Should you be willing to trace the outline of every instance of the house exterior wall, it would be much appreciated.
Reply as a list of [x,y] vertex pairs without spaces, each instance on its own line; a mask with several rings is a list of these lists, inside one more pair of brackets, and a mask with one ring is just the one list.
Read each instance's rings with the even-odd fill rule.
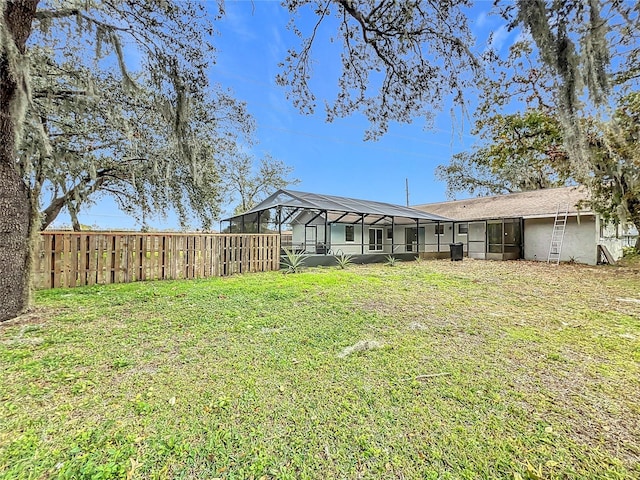
[[[346,242],[345,235],[346,227],[352,224],[333,224],[331,227],[331,249],[334,254],[338,254],[341,253],[353,255],[362,253],[362,225],[354,225],[354,238],[353,242]],[[365,241],[368,242],[367,234],[368,236],[368,230],[365,225]],[[368,253],[368,243],[365,243],[365,253]]]
[[464,250],[466,253],[466,234],[463,238],[457,235],[457,226],[454,231],[454,224],[451,222],[441,222],[440,224],[443,233],[441,234],[436,233],[438,226],[437,222],[425,225],[424,228],[425,239],[420,243],[421,251],[428,252],[449,252],[449,244],[460,241],[464,243]]
[[[449,252],[449,243],[462,242],[465,256],[478,259],[491,259],[493,255],[486,253],[486,220],[474,222],[441,222],[442,234],[437,233],[437,223],[423,224],[418,228],[418,246],[413,243],[408,249],[406,236],[407,228],[416,229],[412,224],[395,225],[393,229],[393,239],[388,237],[392,226],[387,224],[364,225],[364,251],[362,247],[362,225],[358,223],[354,224],[334,224],[327,227],[327,238],[331,254],[343,253],[355,255],[366,254],[403,254],[418,255],[419,252],[428,256],[447,256]],[[575,216],[569,216],[562,247],[561,262],[573,261],[586,264],[596,264],[598,260],[598,252],[597,245],[604,245],[616,260],[622,257],[622,248],[635,242],[634,232],[629,232],[621,227],[617,231],[615,226],[601,226],[599,218],[594,215],[582,214],[579,223]],[[554,221],[553,217],[542,218],[525,219],[523,237],[525,260],[547,261]],[[316,213],[304,212],[296,219],[296,223],[292,225],[292,246],[297,249],[303,249],[310,253],[324,253],[316,247],[325,241],[325,222],[322,215],[312,220]],[[383,250],[369,250],[369,231],[372,227],[382,229]],[[354,240],[350,243],[345,241],[345,230],[348,225],[354,226]],[[468,233],[459,233],[459,224],[467,225]],[[307,233],[305,246],[305,228]]]
[[[419,253],[415,250],[407,251],[405,240],[405,228],[409,227],[408,225],[396,226],[393,229],[393,238],[389,238],[388,232],[392,229],[391,225],[365,225],[364,232],[364,253],[390,254],[395,253]],[[354,225],[354,242],[345,242],[345,229],[347,224],[338,224],[331,225],[331,249],[333,253],[341,252],[347,254],[362,254],[362,235],[361,237],[362,226],[358,224]],[[382,250],[369,250],[369,229],[382,229]],[[424,234],[421,227],[419,231],[419,242],[424,245]]]
[[[435,225],[421,225],[418,230],[418,243],[411,242],[410,249],[406,242],[407,228],[416,228],[410,224],[398,225],[393,226],[393,237],[389,239],[389,233],[392,229],[392,225],[377,224],[364,226],[364,254],[403,254],[407,253],[416,255],[420,252],[437,252],[437,245],[438,237],[435,233]],[[358,223],[352,224],[334,223],[327,227],[327,238],[332,255],[341,253],[356,255],[363,253],[362,242],[362,225]],[[316,252],[316,244],[324,243],[324,218],[320,217],[312,220],[312,216],[305,213],[297,217],[297,223],[291,225],[292,237],[292,246],[296,249],[303,249],[310,253]],[[381,229],[383,250],[369,250],[369,229]],[[445,233],[440,236],[440,252],[448,252],[453,232],[453,227],[451,223],[444,225]],[[346,226],[354,226],[354,239],[350,243],[345,240]],[[305,246],[305,228],[307,233]],[[460,237],[465,244],[466,250],[466,241]]]
[[[302,212],[296,219],[296,223],[291,224],[292,238],[292,247],[295,249],[302,249],[310,251],[315,251],[315,246],[317,242],[324,242],[324,218],[320,216],[313,220],[312,219],[316,214],[312,212]],[[315,240],[311,237],[315,235]],[[308,223],[310,225],[304,225]]]
[[[597,263],[597,243],[598,234],[596,228],[595,215],[581,215],[579,224],[575,215],[568,218],[562,246],[560,261],[565,262],[572,261],[593,265]],[[528,260],[547,261],[554,222],[554,218],[550,218],[530,219],[524,219],[524,258]]]
[[[336,223],[327,227],[327,240],[332,254],[337,254],[341,253],[354,255],[362,253],[362,224],[348,224]],[[304,225],[313,217],[309,217],[300,216],[296,224],[292,225],[292,239],[294,248],[304,248],[308,253],[312,253],[316,252],[316,244],[324,243],[324,218],[319,217],[307,225]],[[364,253],[382,253],[391,254],[392,239],[387,239],[387,227],[383,225],[380,226],[376,225],[370,227],[365,224],[364,233]],[[383,250],[369,250],[369,228],[381,228],[383,237]],[[345,239],[346,226],[353,226],[354,230],[354,237],[353,241],[347,242]],[[307,233],[305,246],[305,228]],[[313,231],[317,236],[313,240]]]

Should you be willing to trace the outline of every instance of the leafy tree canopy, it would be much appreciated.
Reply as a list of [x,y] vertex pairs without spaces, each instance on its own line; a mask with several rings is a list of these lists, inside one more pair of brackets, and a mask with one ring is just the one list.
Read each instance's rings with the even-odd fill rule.
[[[501,74],[499,80],[486,83],[492,95],[480,108],[476,120],[476,130],[481,142],[470,151],[454,155],[449,165],[440,165],[435,172],[439,178],[446,181],[449,195],[462,190],[483,195],[551,187],[576,182],[587,186],[591,191],[590,206],[607,220],[613,222],[630,222],[640,229],[640,93],[622,88],[617,96],[617,106],[608,118],[591,117],[584,112],[574,118],[583,137],[582,158],[578,161],[572,156],[571,143],[566,140],[572,133],[567,131],[561,119],[560,107],[556,102],[561,101],[545,66],[536,62],[533,50],[522,44],[515,46],[507,63],[515,66],[512,75]],[[515,101],[521,105],[529,105],[522,113],[504,114],[498,113]],[[633,71],[637,66],[630,64],[628,70]]]
[[588,134],[579,118],[594,117],[601,121],[617,121],[613,111],[615,107],[625,95],[638,89],[640,49],[640,7],[637,2],[618,1],[578,0],[557,1],[553,0],[518,0],[514,2],[498,2],[505,18],[510,21],[511,27],[522,27],[531,37],[537,49],[537,53],[552,86],[557,107],[556,114],[563,127],[564,142],[573,169],[584,174],[590,169]]
[[[343,0],[318,2],[314,0],[283,0],[291,16],[290,27],[300,39],[300,46],[290,49],[282,65],[283,69],[277,81],[287,88],[288,95],[302,113],[312,113],[317,107],[317,99],[310,85],[313,74],[314,47],[323,24],[332,22],[332,41],[342,46],[341,61],[342,67],[338,82],[338,93],[336,98],[325,105],[328,120],[361,112],[371,124],[365,135],[366,139],[375,139],[386,132],[391,122],[410,123],[416,117],[431,119],[434,111],[441,109],[445,99],[451,98],[459,105],[464,105],[465,91],[475,88],[476,81],[484,74],[481,62],[472,51],[474,40],[469,28],[465,9],[473,4],[471,0],[449,0],[434,2],[415,0],[392,1],[380,0]],[[300,13],[310,9],[315,12],[316,21],[310,26],[299,21]]]
[[67,57],[59,64],[42,50],[35,47],[32,51],[32,101],[26,116],[25,131],[19,154],[19,167],[33,194],[37,195],[45,187],[42,228],[50,224],[64,207],[70,212],[73,225],[78,225],[77,211],[103,194],[115,198],[120,208],[144,224],[148,214],[174,208],[184,224],[194,214],[206,229],[218,214],[224,186],[219,164],[223,155],[236,148],[236,143],[252,133],[253,123],[242,105],[219,87],[209,89],[198,98],[190,100],[187,124],[189,138],[181,139],[181,135],[170,127],[172,119],[171,110],[162,106],[164,99],[141,78],[135,78],[135,85],[127,86],[111,71],[94,71],[77,65],[75,59]]
[[254,207],[272,193],[277,190],[287,186],[299,183],[298,179],[288,177],[294,170],[280,161],[266,154],[256,166],[253,157],[239,152],[229,156],[221,163],[222,175],[227,179],[226,187],[229,203],[235,203],[234,215],[246,212]]
[[528,110],[522,114],[496,115],[488,119],[481,127],[482,145],[469,152],[464,152],[454,155],[449,164],[437,167],[436,176],[447,183],[447,195],[453,197],[456,192],[466,191],[471,194],[488,195],[562,186],[570,179],[563,143],[562,131],[557,118],[536,110]]
[[[19,169],[30,189],[34,204],[39,202],[43,212],[41,228],[46,228],[64,208],[70,213],[74,228],[80,228],[76,213],[105,194],[113,197],[121,209],[144,225],[149,215],[174,209],[184,229],[195,220],[198,225],[209,230],[213,219],[218,217],[229,188],[237,184],[238,174],[230,168],[241,165],[224,160],[251,142],[254,125],[243,104],[219,86],[209,85],[203,69],[213,58],[205,33],[186,30],[189,39],[203,43],[203,52],[192,47],[163,58],[171,49],[163,50],[158,59],[146,43],[136,46],[148,68],[139,67],[133,73],[125,64],[122,49],[129,36],[147,40],[147,33],[121,26],[126,13],[114,18],[107,2],[93,2],[86,10],[60,9],[39,12],[38,16],[47,26],[43,33],[34,35],[30,53],[32,99],[27,110],[24,135],[19,151]],[[51,20],[64,18],[68,15],[88,24],[82,31],[90,45],[59,44],[60,30],[76,28],[65,22],[55,26],[59,32],[53,34]],[[180,4],[174,7],[206,30],[212,27],[197,3],[191,7]],[[275,179],[281,169],[288,170],[278,177],[283,183],[289,168],[269,158],[273,165],[262,164]],[[174,17],[173,7],[169,7],[169,19],[175,18],[175,28],[187,26],[183,19]],[[160,20],[151,12],[143,9],[152,28]],[[103,58],[111,46],[115,55],[111,60]],[[95,49],[95,57],[91,58],[87,48]],[[253,158],[244,156],[242,160],[251,163]],[[131,16],[139,15],[139,10],[131,10]],[[101,31],[112,29],[111,35]],[[157,39],[159,44],[169,37]]]

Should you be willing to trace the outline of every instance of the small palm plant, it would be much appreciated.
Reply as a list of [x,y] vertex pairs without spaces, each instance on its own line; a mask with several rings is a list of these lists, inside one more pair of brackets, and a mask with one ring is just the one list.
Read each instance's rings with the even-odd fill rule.
[[284,248],[284,257],[281,261],[281,267],[285,269],[284,273],[288,274],[291,273],[300,273],[305,267],[305,261],[308,257],[308,255],[301,253],[297,253],[291,250]]
[[353,264],[352,257],[352,255],[348,254],[341,253],[337,255],[333,255],[337,263],[337,266],[341,269],[345,269],[349,266]]
[[385,265],[392,267],[397,265],[397,264],[401,261],[392,255],[388,255],[386,258],[386,259]]

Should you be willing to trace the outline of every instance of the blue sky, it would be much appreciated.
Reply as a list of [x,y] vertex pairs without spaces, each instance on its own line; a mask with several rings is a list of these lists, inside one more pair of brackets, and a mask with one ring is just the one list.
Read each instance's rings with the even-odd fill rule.
[[[410,204],[446,201],[444,183],[435,180],[434,171],[437,165],[447,163],[452,154],[469,148],[474,141],[470,133],[472,120],[458,114],[452,118],[450,105],[445,105],[429,129],[425,129],[425,121],[418,118],[410,125],[392,125],[388,133],[377,141],[362,141],[368,123],[359,115],[326,123],[323,102],[334,98],[339,70],[339,49],[327,39],[332,33],[329,22],[315,43],[316,60],[312,84],[319,106],[314,115],[302,116],[286,98],[285,90],[275,84],[279,64],[285,57],[287,48],[298,46],[298,40],[286,27],[290,14],[276,1],[228,1],[224,19],[216,24],[219,32],[215,40],[217,61],[210,69],[210,80],[232,90],[236,98],[245,102],[257,125],[256,135],[258,142],[252,149],[257,158],[267,152],[294,168],[293,176],[301,181],[294,188],[299,190],[405,204],[405,179],[409,180]],[[473,51],[480,53],[485,49],[489,33],[493,32],[493,44],[503,51],[514,41],[516,32],[507,32],[503,20],[494,15],[488,15],[492,1],[480,1],[469,13],[478,42]],[[114,202],[104,197],[98,203],[79,215],[81,223],[106,228],[139,228],[134,220],[118,210]],[[155,228],[178,228],[178,223],[171,213],[166,220],[154,218],[148,223]],[[62,214],[56,225],[69,223],[68,216]]]

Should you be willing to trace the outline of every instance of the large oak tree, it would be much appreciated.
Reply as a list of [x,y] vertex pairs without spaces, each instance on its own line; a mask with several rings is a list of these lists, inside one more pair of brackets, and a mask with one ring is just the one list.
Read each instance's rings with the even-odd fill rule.
[[[123,51],[125,46],[139,53],[141,74],[156,107],[164,112],[166,128],[171,130],[175,150],[195,167],[204,155],[194,138],[192,105],[202,104],[206,95],[208,83],[206,71],[213,50],[209,39],[213,31],[203,5],[196,1],[132,0],[125,2],[109,0],[68,1],[26,0],[1,0],[0,5],[0,189],[0,321],[16,316],[29,305],[32,246],[40,227],[37,192],[25,180],[25,176],[40,186],[44,183],[43,170],[31,169],[32,163],[16,153],[24,133],[23,120],[27,112],[38,112],[38,91],[30,73],[32,59],[30,47],[35,44],[53,46],[48,53],[54,63],[62,66],[66,55],[89,70],[115,70],[119,81],[129,88],[135,88],[136,83],[129,73]],[[39,166],[61,167],[47,133],[49,117],[43,114],[41,123],[30,130],[32,144],[38,144]],[[81,112],[85,96],[75,95],[75,109],[69,104],[69,111]],[[90,169],[89,176],[96,181],[101,171]],[[73,159],[69,156],[67,169],[72,170]]]

